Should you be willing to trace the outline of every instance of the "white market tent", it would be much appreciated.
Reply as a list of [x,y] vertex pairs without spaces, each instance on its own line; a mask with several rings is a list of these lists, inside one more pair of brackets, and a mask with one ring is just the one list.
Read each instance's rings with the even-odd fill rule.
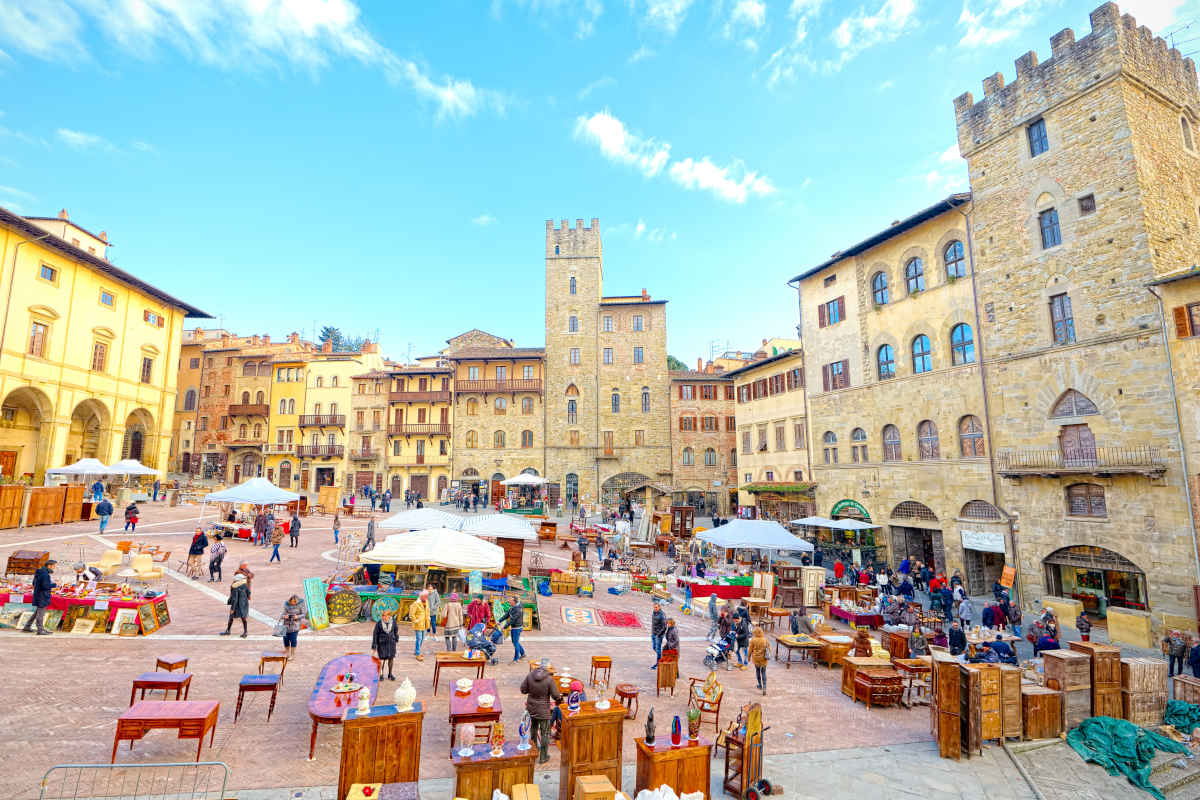
[[470,534],[445,528],[436,528],[388,536],[372,550],[359,554],[359,562],[367,564],[435,566],[466,571],[498,572],[504,567],[504,550],[498,546]]
[[503,485],[508,486],[542,486],[548,483],[547,479],[543,477],[525,473],[522,473],[512,478],[499,482]]
[[833,520],[817,516],[812,516],[795,520],[791,520],[789,524],[853,531],[873,529],[879,528],[879,526],[852,519]]
[[84,458],[70,465],[46,471],[49,474],[83,476],[96,476],[114,474],[121,474],[94,458]]
[[442,528],[457,529],[462,522],[462,518],[444,511],[433,508],[424,507],[419,509],[406,510],[381,520],[379,524],[380,529],[393,530],[421,530],[433,528]]
[[794,535],[777,522],[766,520],[751,520],[738,518],[718,527],[702,531],[696,534],[697,538],[721,548],[735,548],[777,550],[793,550],[811,552],[815,548],[812,544]]
[[236,486],[220,491],[211,493],[204,497],[204,502],[214,502],[245,503],[255,505],[267,505],[284,504],[299,500],[299,494],[281,489],[265,478],[257,477],[248,480]]
[[447,527],[455,527],[464,532],[487,537],[510,539],[518,539],[526,541],[537,541],[537,536],[529,522],[523,518],[514,515],[497,513],[480,516],[464,517],[457,518],[458,525]]
[[137,476],[144,475],[151,475],[156,476],[161,473],[157,470],[146,466],[134,459],[125,459],[115,463],[108,471],[112,474]]

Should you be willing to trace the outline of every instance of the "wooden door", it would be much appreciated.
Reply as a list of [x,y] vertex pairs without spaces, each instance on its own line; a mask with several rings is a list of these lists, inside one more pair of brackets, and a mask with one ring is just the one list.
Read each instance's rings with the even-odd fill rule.
[[24,496],[24,486],[14,484],[0,486],[0,529],[7,528],[15,528],[19,526]]
[[614,786],[619,786],[621,782],[623,722],[625,710],[620,707],[603,711],[596,710],[593,702],[588,702],[575,714],[566,716],[565,707],[562,727],[560,781],[559,800],[568,800],[572,797],[576,777],[582,775],[601,775],[607,777]]
[[428,490],[429,476],[425,475],[414,475],[410,477],[410,489],[414,492],[419,493],[422,499],[429,500]]
[[446,491],[448,486],[448,480],[446,476],[439,476],[437,480],[437,498],[441,498]]
[[241,468],[239,464],[235,464],[233,474],[233,483],[238,485],[241,481]]
[[301,484],[300,486],[301,490],[307,490],[309,487],[309,469],[302,467],[300,471],[300,480]]
[[15,477],[15,467],[18,455],[17,451],[7,451],[0,451],[0,474],[10,478]]
[[80,521],[82,514],[82,506],[85,489],[82,485],[66,487],[62,519],[63,523]]
[[1094,436],[1087,424],[1063,425],[1060,431],[1060,450],[1063,458],[1064,466],[1086,466],[1095,464],[1097,460],[1097,452]]
[[398,476],[393,476],[391,479],[391,486],[390,486],[393,498],[403,498],[403,478]]
[[416,464],[425,464],[425,441],[422,439],[418,439],[416,443]]
[[612,431],[603,431],[603,455],[613,455],[614,451],[614,435]]
[[354,493],[358,494],[361,490],[363,486],[371,486],[374,482],[374,473],[371,471],[356,471],[354,479]]

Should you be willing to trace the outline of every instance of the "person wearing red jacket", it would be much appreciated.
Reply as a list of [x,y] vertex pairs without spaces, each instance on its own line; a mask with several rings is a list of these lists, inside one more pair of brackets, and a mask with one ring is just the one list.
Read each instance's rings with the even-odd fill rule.
[[841,581],[845,573],[845,567],[841,560],[839,559],[835,562],[833,570],[835,578],[839,583]]

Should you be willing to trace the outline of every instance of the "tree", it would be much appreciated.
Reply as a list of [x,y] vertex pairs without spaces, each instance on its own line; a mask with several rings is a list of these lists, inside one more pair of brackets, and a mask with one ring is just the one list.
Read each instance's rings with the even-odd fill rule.
[[673,356],[669,355],[667,357],[667,365],[669,370],[675,371],[686,370],[687,368],[685,364]]
[[323,326],[318,340],[321,345],[327,342],[332,342],[333,350],[338,351],[343,341],[342,334],[338,328],[333,326]]

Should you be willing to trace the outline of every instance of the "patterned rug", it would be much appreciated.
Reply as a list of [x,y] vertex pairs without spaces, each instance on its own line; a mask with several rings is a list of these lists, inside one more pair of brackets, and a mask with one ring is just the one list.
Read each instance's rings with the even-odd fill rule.
[[591,609],[583,608],[562,607],[560,611],[564,623],[576,625],[581,625],[596,626],[600,624],[597,620],[596,612]]
[[600,610],[598,613],[604,625],[611,627],[632,628],[643,628],[642,624],[634,613],[623,611],[608,611]]

